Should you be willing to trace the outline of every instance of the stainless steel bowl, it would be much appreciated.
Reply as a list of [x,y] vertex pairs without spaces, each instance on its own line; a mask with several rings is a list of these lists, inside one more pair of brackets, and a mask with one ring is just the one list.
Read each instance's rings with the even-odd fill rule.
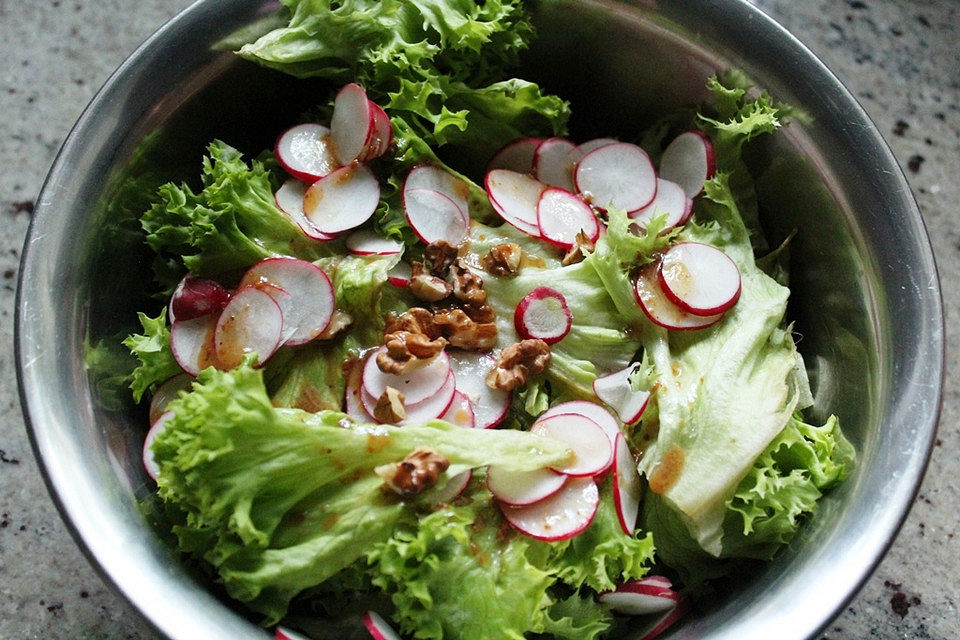
[[[940,402],[944,343],[940,291],[930,246],[908,185],[876,128],[836,78],[798,41],[752,6],[739,0],[634,2],[554,0],[539,4],[540,39],[527,56],[524,74],[573,100],[576,138],[599,134],[630,138],[660,113],[703,96],[703,80],[716,69],[739,67],[775,96],[802,109],[807,117],[754,151],[749,161],[758,178],[764,225],[775,242],[797,228],[792,248],[792,312],[814,383],[817,416],[836,412],[860,453],[851,477],[827,498],[795,542],[774,561],[674,630],[672,638],[811,638],[836,615],[878,563],[905,516],[919,484],[932,443]],[[24,253],[19,294],[16,341],[22,400],[47,483],[75,537],[101,572],[164,635],[178,639],[237,639],[266,637],[183,566],[137,505],[150,491],[138,457],[146,422],[140,409],[103,403],[102,386],[84,366],[84,347],[131,326],[149,288],[148,257],[124,223],[138,204],[124,199],[126,180],[195,178],[203,145],[218,136],[252,153],[269,145],[277,129],[313,101],[312,82],[296,82],[245,63],[211,46],[223,36],[275,7],[269,0],[201,0],[163,27],[120,67],[86,110],[66,142],[41,192]]]

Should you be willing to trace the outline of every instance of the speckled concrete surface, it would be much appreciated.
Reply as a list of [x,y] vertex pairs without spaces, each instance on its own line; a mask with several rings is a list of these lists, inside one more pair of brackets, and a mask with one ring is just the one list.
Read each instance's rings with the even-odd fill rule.
[[[958,328],[960,265],[960,38],[960,3],[948,0],[833,0],[829,1],[755,0],[757,5],[787,27],[824,60],[858,98],[887,139],[913,187],[929,229],[944,286],[948,343],[948,377],[939,437],[921,493],[893,548],[859,595],[823,635],[832,640],[891,638],[951,640],[960,637],[960,532],[960,425],[960,382]],[[72,541],[44,487],[27,441],[17,397],[12,349],[14,291],[20,249],[42,180],[64,137],[94,92],[123,58],[168,17],[189,3],[185,0],[103,0],[96,2],[41,0],[0,0],[0,159],[0,346],[0,424],[0,639],[38,638],[145,639],[157,637],[135,612],[105,586]]]

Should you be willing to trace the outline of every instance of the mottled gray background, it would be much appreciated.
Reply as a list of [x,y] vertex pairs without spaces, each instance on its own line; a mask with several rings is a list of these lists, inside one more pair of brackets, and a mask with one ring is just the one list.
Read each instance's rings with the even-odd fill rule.
[[[960,540],[953,540],[960,531],[960,428],[957,424],[960,395],[957,334],[960,272],[960,35],[960,4],[955,0],[756,0],[757,5],[784,25],[824,60],[861,102],[888,141],[912,185],[930,232],[945,290],[948,379],[939,436],[928,473],[912,512],[892,549],[858,597],[824,633],[830,639],[896,638],[952,640],[960,637]],[[185,0],[0,0],[0,346],[0,639],[38,638],[147,639],[156,636],[134,611],[104,585],[66,531],[40,477],[25,433],[16,390],[12,345],[14,294],[20,251],[41,182],[65,136],[87,102],[115,67],[162,22],[189,3]]]

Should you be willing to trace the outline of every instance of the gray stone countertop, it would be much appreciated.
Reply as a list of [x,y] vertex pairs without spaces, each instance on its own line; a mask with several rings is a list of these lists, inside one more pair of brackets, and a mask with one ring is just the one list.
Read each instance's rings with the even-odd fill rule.
[[[897,540],[861,592],[823,635],[832,640],[875,638],[960,639],[960,532],[960,388],[958,327],[960,323],[960,82],[960,3],[953,0],[755,0],[756,4],[809,46],[856,96],[887,139],[910,182],[926,221],[944,285],[947,338],[947,378],[939,436],[921,492]],[[0,0],[0,167],[0,346],[0,424],[0,639],[38,638],[145,639],[157,636],[123,600],[106,587],[70,537],[43,483],[26,435],[17,394],[12,347],[15,285],[21,248],[40,185],[63,140],[89,100],[115,67],[160,24],[189,3],[185,0]]]

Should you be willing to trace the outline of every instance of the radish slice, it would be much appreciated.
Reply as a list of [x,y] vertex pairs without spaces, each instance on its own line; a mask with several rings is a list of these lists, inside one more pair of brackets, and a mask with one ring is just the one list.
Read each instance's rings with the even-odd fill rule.
[[364,624],[374,640],[403,640],[379,614],[371,610],[366,613],[363,618]]
[[167,421],[175,415],[172,411],[166,411],[153,423],[146,436],[144,441],[142,453],[142,461],[145,469],[149,477],[155,481],[159,472],[159,466],[155,459],[152,449],[153,443],[158,435],[165,427]]
[[200,371],[210,366],[216,366],[217,360],[214,345],[214,335],[219,315],[215,313],[189,320],[181,320],[174,322],[171,326],[170,344],[172,353],[175,359],[184,371],[192,376],[196,376]]
[[409,287],[412,275],[412,271],[410,265],[404,262],[399,262],[387,272],[387,282],[392,285],[401,288],[405,288]]
[[346,239],[345,244],[349,252],[356,255],[393,255],[398,254],[403,250],[403,245],[399,242],[391,238],[385,238],[369,228],[351,233]]
[[[405,400],[406,418],[398,422],[399,426],[410,424],[416,424],[439,418],[449,409],[455,396],[455,378],[452,370],[448,370],[448,374],[443,384],[437,392],[427,398],[414,403]],[[372,411],[372,407],[367,410]]]
[[354,228],[366,222],[373,214],[379,203],[380,187],[374,174],[367,166],[355,164],[338,169],[310,186],[306,191],[303,202],[303,209],[307,220],[322,234],[330,235]]
[[257,354],[256,365],[262,365],[279,348],[283,325],[283,315],[279,306],[269,294],[253,286],[246,286],[237,290],[230,302],[224,309],[217,321],[214,339],[217,360],[225,369],[231,369],[241,364],[245,356],[253,353]]
[[652,202],[645,207],[629,214],[630,218],[644,227],[655,215],[666,215],[664,230],[668,230],[681,224],[688,218],[693,206],[692,201],[678,184],[661,178],[657,178],[657,192]]
[[279,257],[262,260],[249,269],[240,282],[240,286],[272,285],[285,291],[289,296],[272,296],[282,312],[285,338],[283,343],[289,345],[301,345],[314,339],[326,329],[332,317],[335,306],[335,297],[330,279],[324,271],[310,262],[293,258]]
[[582,401],[569,401],[553,406],[538,417],[538,421],[547,419],[555,415],[566,414],[576,414],[581,415],[593,421],[604,430],[612,443],[622,434],[616,418],[605,409],[594,402]]
[[578,414],[560,414],[536,421],[529,432],[557,439],[570,446],[575,455],[571,463],[553,469],[558,472],[572,477],[584,477],[598,475],[609,469],[613,462],[614,454],[612,443],[602,428],[590,419]]
[[632,535],[635,529],[642,495],[642,487],[637,465],[629,449],[626,439],[622,435],[618,435],[615,441],[615,452],[613,468],[613,489],[614,501],[618,520],[622,529],[626,535]]
[[177,320],[189,320],[222,310],[230,300],[231,293],[218,283],[212,280],[201,278],[188,273],[180,282],[172,294],[169,306],[169,315],[172,323]]
[[676,608],[680,598],[678,593],[669,588],[643,581],[631,581],[619,586],[616,590],[600,594],[597,599],[608,606],[616,612],[628,615],[646,615],[665,612]]
[[664,576],[658,575],[647,575],[637,581],[639,582],[648,583],[658,585],[667,588],[672,588],[672,583],[670,579]]
[[283,627],[277,627],[275,630],[275,640],[311,640],[306,636]]
[[534,160],[537,149],[543,141],[537,138],[522,138],[507,144],[496,153],[490,161],[487,168],[488,172],[497,169],[504,169],[523,174],[532,173],[534,169]]
[[577,145],[564,138],[555,137],[545,140],[536,149],[533,164],[533,170],[537,179],[548,186],[560,188],[571,192],[575,190],[573,175],[574,164],[571,160],[571,154]]
[[738,267],[728,255],[711,245],[693,242],[683,242],[673,246],[664,254],[658,272],[659,280],[663,291],[670,300],[686,312],[701,316],[711,316],[725,311],[732,307],[739,299],[741,288],[741,277]]
[[716,323],[723,317],[723,313],[712,316],[700,316],[688,313],[672,302],[663,291],[656,272],[648,268],[641,271],[634,288],[635,297],[647,317],[655,324],[671,330],[693,330],[708,327]]
[[491,464],[488,468],[486,481],[488,488],[495,498],[506,504],[520,506],[529,505],[549,497],[561,489],[567,480],[567,476],[556,473],[548,469],[541,469],[533,471],[512,471]]
[[582,194],[589,195],[589,200],[598,207],[605,209],[611,206],[628,211],[633,211],[646,206],[654,199],[657,187],[655,170],[646,152],[635,145],[627,143],[617,143],[602,146],[585,155],[577,165],[574,175],[577,190]]
[[572,538],[587,528],[595,516],[599,502],[599,493],[595,482],[590,478],[570,478],[559,491],[544,499],[529,505],[523,506],[500,505],[502,513],[511,525],[525,534],[537,539],[548,541],[558,541]]
[[475,414],[470,401],[466,395],[459,391],[455,392],[449,408],[438,418],[452,424],[466,428],[474,428],[476,424]]
[[660,177],[678,183],[689,198],[694,198],[703,192],[704,182],[713,177],[715,170],[715,160],[712,142],[706,134],[698,130],[691,130],[679,135],[666,147],[660,161]]
[[537,208],[541,195],[546,188],[543,184],[527,175],[504,169],[496,169],[487,173],[485,180],[485,187],[494,210],[508,223],[529,235],[540,237],[540,231],[537,222]]
[[577,235],[582,231],[594,242],[599,238],[600,225],[592,209],[574,193],[558,188],[548,188],[541,193],[537,208],[537,220],[541,235],[546,241],[569,250],[576,242]]
[[[428,398],[439,392],[446,382],[451,368],[449,358],[445,352],[441,352],[432,360],[424,366],[409,373],[401,375],[392,374],[381,371],[376,362],[377,353],[386,352],[386,347],[381,347],[370,355],[364,365],[363,378],[363,387],[374,400],[380,397],[388,386],[400,391],[404,395],[405,403],[408,407]],[[432,417],[442,414],[451,398],[447,398],[447,403]],[[372,412],[372,408],[368,407],[368,411]]]
[[618,140],[611,138],[596,138],[580,144],[570,151],[569,161],[574,167],[586,155],[592,151],[608,145],[618,143]]
[[377,422],[367,410],[361,400],[363,364],[359,362],[353,362],[348,372],[345,385],[344,412],[355,421],[361,424],[368,424]]
[[488,355],[462,351],[452,351],[449,355],[450,365],[455,374],[457,390],[469,399],[475,415],[475,428],[485,429],[495,427],[503,420],[510,406],[511,393],[487,386],[485,380],[488,373],[496,364],[496,360]]
[[274,153],[279,163],[285,171],[298,180],[309,184],[327,175],[340,166],[334,153],[330,135],[330,129],[320,124],[309,123],[294,126],[283,132],[276,141]]
[[361,160],[366,161],[372,160],[385,154],[389,148],[393,141],[393,132],[391,123],[387,114],[380,106],[370,100],[369,103],[373,125],[373,132],[371,137],[362,153]]
[[467,488],[472,478],[472,470],[468,470],[450,478],[441,488],[428,497],[429,502],[435,505],[440,504],[448,504],[461,495]]
[[598,398],[610,407],[625,425],[632,425],[639,421],[648,402],[651,393],[644,391],[637,391],[632,388],[629,378],[636,366],[632,364],[616,372],[596,378],[593,383],[593,389]]
[[429,244],[442,240],[455,247],[464,242],[469,230],[469,219],[466,212],[459,207],[454,201],[439,191],[424,189],[405,189],[403,193],[403,204],[410,227],[422,242]]
[[533,290],[523,298],[515,309],[514,324],[518,335],[523,339],[538,338],[549,344],[557,343],[567,335],[572,325],[572,315],[563,294],[549,287],[541,286]]
[[328,241],[336,236],[320,232],[307,218],[303,211],[304,197],[308,186],[296,179],[289,179],[282,184],[275,194],[275,201],[278,208],[290,218],[307,236],[320,241]]
[[330,129],[330,135],[335,147],[335,153],[340,165],[346,165],[359,158],[374,138],[376,131],[376,125],[371,105],[363,88],[355,83],[349,83],[340,89],[335,99]]
[[179,396],[180,391],[188,390],[192,387],[193,377],[188,374],[184,373],[173,376],[160,385],[152,396],[149,408],[149,422],[152,426],[166,410],[169,403]]
[[638,640],[652,640],[661,634],[684,615],[686,614],[690,607],[689,602],[686,598],[681,597],[674,608],[668,611],[660,617],[655,619],[646,627],[641,628],[638,632],[642,634]]
[[454,202],[463,213],[469,217],[469,185],[462,179],[441,168],[431,165],[419,165],[411,170],[404,181],[403,192],[416,189],[424,189],[439,192]]

